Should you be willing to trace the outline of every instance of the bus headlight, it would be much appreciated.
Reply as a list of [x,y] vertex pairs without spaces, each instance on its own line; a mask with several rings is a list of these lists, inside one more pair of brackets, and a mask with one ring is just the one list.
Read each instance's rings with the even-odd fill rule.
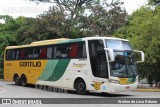
[[117,80],[111,79],[110,79],[109,78],[109,82],[119,84],[121,83]]

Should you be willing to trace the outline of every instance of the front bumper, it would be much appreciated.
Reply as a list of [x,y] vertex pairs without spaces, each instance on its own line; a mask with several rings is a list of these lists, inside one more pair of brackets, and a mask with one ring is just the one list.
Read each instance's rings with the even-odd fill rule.
[[137,88],[138,84],[138,82],[135,82],[137,83],[123,85],[121,84],[109,83],[107,93],[112,93],[119,92],[128,91],[135,90]]

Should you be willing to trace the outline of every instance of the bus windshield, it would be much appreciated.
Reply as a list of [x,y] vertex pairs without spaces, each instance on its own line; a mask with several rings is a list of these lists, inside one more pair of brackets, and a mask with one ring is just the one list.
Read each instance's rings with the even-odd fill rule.
[[135,57],[133,53],[133,51],[114,51],[115,56],[115,60],[114,62],[110,62],[110,64],[111,76],[120,77],[130,77],[137,76],[137,69],[135,63]]
[[128,41],[114,40],[106,40],[106,44],[107,48],[110,48],[116,50],[132,50],[132,48]]
[[106,40],[106,44],[107,48],[110,48],[114,50],[115,61],[111,62],[110,63],[110,72],[111,76],[118,77],[123,77],[121,78],[126,77],[124,78],[130,77],[137,76],[137,70],[135,62],[135,56],[132,50],[132,48],[129,43],[130,42],[125,41],[115,40]]

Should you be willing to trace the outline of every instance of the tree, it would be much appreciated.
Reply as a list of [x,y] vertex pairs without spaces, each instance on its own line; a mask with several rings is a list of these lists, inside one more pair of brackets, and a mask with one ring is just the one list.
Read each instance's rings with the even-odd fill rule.
[[87,5],[92,3],[94,0],[29,0],[32,1],[36,1],[43,2],[52,3],[56,4],[60,9],[62,14],[65,10],[68,10],[70,12],[70,16],[72,20],[75,16],[76,18],[82,8],[86,7]]
[[38,38],[36,34],[33,33],[35,33],[34,31],[35,23],[36,19],[34,18],[19,17],[16,19],[15,20],[15,21],[19,27],[17,28],[16,33],[16,39],[17,45],[28,44],[34,41],[38,40]]
[[6,20],[5,21],[5,23],[7,23],[11,20],[13,20],[13,18],[11,16],[7,15],[0,15],[0,19]]
[[[121,8],[121,3],[108,4],[106,1],[102,2],[98,0],[93,0],[95,1],[89,0],[54,0],[56,5],[49,9],[49,11],[44,13],[40,15],[36,24],[37,26],[35,31],[39,33],[39,35],[42,35],[43,39],[48,39],[60,37],[65,37],[74,38],[88,36],[97,36],[95,35],[104,36],[111,36],[115,30],[116,30],[125,24],[127,18],[127,14],[125,10]],[[45,38],[43,35],[47,35]],[[37,30],[40,29],[42,30]]]
[[[1,18],[5,20],[5,24],[0,24],[0,53],[3,57],[3,52],[6,46],[17,45],[26,44],[31,42],[27,42],[25,43],[26,38],[29,39],[27,38],[29,37],[24,37],[28,34],[26,33],[30,31],[28,30],[32,28],[31,24],[33,24],[35,20],[35,19],[30,18],[20,17],[16,19],[14,19],[10,16],[0,16],[0,18]],[[32,37],[31,39],[33,39]]]
[[121,8],[121,4],[116,4],[118,3],[113,4],[109,4],[106,2],[104,2],[103,5],[99,4],[98,3],[94,5],[90,5],[90,10],[91,14],[89,15],[85,24],[84,23],[86,30],[87,28],[90,32],[92,36],[93,35],[95,34],[101,36],[112,36],[113,32],[116,31],[116,30],[124,25],[125,25],[125,24],[127,20],[126,20],[128,16],[125,10],[126,9]]
[[160,5],[160,0],[148,0],[150,5]]

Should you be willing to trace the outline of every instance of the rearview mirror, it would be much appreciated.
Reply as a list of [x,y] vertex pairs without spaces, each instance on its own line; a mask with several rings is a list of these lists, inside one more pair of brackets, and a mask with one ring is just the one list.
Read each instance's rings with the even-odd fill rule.
[[143,51],[134,50],[134,52],[142,54],[141,55],[141,61],[136,61],[136,63],[140,63],[144,62],[144,60],[145,56]]
[[108,60],[109,62],[113,62],[115,59],[113,49],[108,48],[104,48],[104,49],[106,52],[108,56]]

